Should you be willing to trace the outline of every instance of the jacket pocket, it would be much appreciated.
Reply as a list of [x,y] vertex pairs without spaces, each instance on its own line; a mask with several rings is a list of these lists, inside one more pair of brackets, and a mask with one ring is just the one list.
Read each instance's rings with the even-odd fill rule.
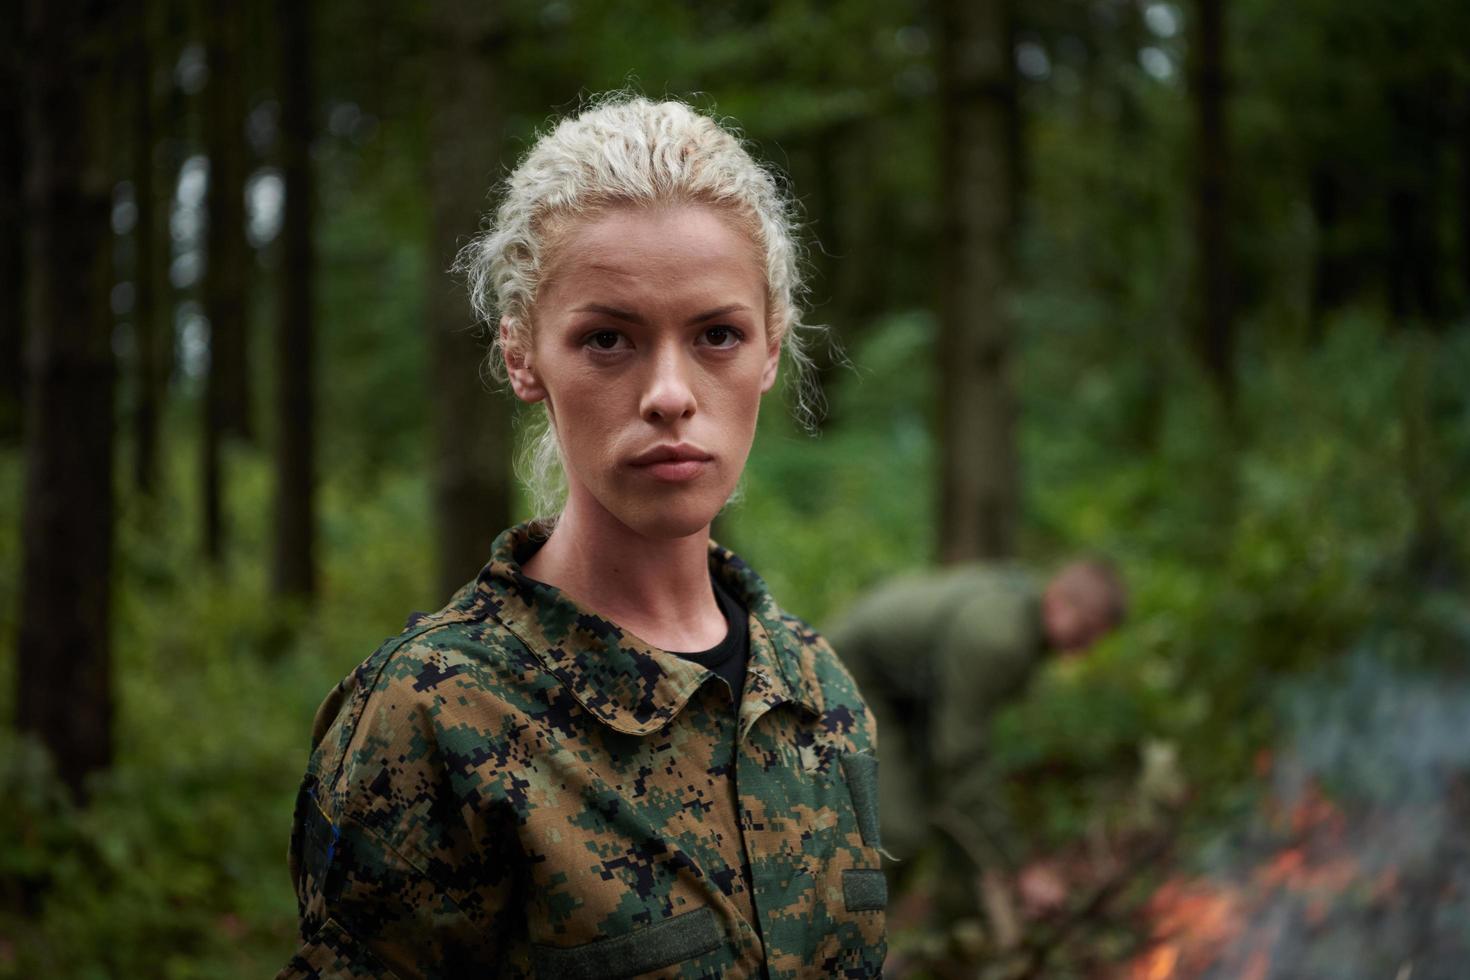
[[887,886],[884,872],[877,869],[851,869],[843,871],[843,891],[845,904],[847,911],[871,911],[887,909]]
[[706,907],[668,918],[626,934],[571,947],[533,945],[532,957],[535,976],[554,980],[611,980],[630,977],[685,961],[717,949],[725,939],[714,909]]

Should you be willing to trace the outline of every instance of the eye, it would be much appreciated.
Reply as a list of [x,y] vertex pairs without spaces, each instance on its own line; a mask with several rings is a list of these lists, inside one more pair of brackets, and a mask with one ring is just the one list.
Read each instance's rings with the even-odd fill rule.
[[729,326],[720,325],[707,328],[701,333],[701,339],[705,345],[718,349],[727,349],[736,346],[743,338],[739,331]]
[[620,332],[608,329],[594,331],[584,339],[584,345],[599,351],[613,351],[624,345],[625,339]]

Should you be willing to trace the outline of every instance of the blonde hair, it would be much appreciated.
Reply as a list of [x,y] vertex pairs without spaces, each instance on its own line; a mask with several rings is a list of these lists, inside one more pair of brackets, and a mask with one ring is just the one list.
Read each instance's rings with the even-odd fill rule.
[[[484,371],[499,383],[506,381],[504,340],[499,327],[503,321],[512,350],[529,344],[536,298],[557,233],[567,219],[590,216],[614,206],[683,203],[703,204],[732,212],[750,231],[764,257],[767,291],[767,328],[780,342],[795,377],[791,383],[798,420],[811,429],[818,415],[820,395],[811,381],[806,333],[818,329],[802,323],[803,284],[794,205],[774,170],[757,163],[735,130],[679,101],[655,101],[623,91],[596,98],[576,116],[565,118],[541,135],[499,189],[499,206],[486,221],[486,229],[460,252],[454,268],[466,274],[474,312],[490,329],[491,343]],[[565,498],[565,475],[555,432],[542,405],[517,467],[538,514],[558,514]]]

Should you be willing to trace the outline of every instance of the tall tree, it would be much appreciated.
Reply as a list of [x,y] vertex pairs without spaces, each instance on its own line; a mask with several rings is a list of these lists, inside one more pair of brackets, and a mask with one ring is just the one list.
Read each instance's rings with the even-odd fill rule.
[[133,178],[137,216],[134,227],[135,257],[133,276],[135,295],[133,318],[135,337],[136,388],[133,421],[134,435],[134,483],[143,494],[152,494],[156,488],[158,465],[158,435],[163,386],[166,376],[160,349],[160,329],[157,296],[159,243],[155,169],[156,66],[154,37],[157,4],[138,0],[142,9],[133,56],[135,98]]
[[498,47],[505,41],[494,6],[469,0],[447,0],[434,6],[437,57],[433,59],[428,173],[431,207],[428,319],[433,397],[435,509],[437,524],[437,574],[440,591],[448,594],[472,576],[486,558],[495,534],[509,523],[511,514],[511,441],[509,408],[503,397],[488,394],[475,367],[486,351],[473,330],[473,316],[464,292],[447,273],[458,249],[474,233],[491,182],[497,177],[502,151],[500,97],[494,67]]
[[[0,295],[4,306],[0,310],[0,441],[9,442],[21,435],[25,293],[24,239],[18,233],[0,234]],[[23,101],[21,31],[6,31],[0,41],[0,228],[18,229],[23,227],[23,192],[25,165],[25,110]],[[0,14],[8,24],[23,24],[22,0],[3,0],[0,4]]]
[[80,794],[86,774],[108,765],[112,756],[110,672],[110,601],[114,511],[112,473],[114,362],[111,347],[109,216],[113,181],[110,149],[119,134],[105,131],[115,114],[113,66],[123,37],[112,5],[94,0],[30,0],[25,5],[28,53],[26,74],[29,318],[21,616],[17,654],[17,720],[21,729],[37,733],[51,752],[66,784]]
[[1228,202],[1229,151],[1226,115],[1227,76],[1225,63],[1226,31],[1223,0],[1196,0],[1189,49],[1189,85],[1194,117],[1194,165],[1193,178],[1195,261],[1194,345],[1203,368],[1228,412],[1233,404],[1235,392],[1235,319],[1231,293],[1232,267],[1229,243]]
[[939,0],[942,216],[939,374],[941,447],[939,555],[949,562],[1013,554],[1015,550],[1019,507],[1019,468],[1016,431],[1017,409],[1012,383],[1013,326],[1006,309],[1011,284],[1018,181],[1018,117],[1012,48],[1012,11],[1007,0]]
[[312,49],[314,5],[293,0],[278,0],[277,21],[281,39],[282,165],[286,197],[282,230],[283,255],[280,306],[276,335],[276,486],[273,588],[279,594],[310,596],[315,586],[314,547],[314,398],[315,328],[314,321],[313,180],[310,152],[314,129],[315,95]]
[[203,311],[209,323],[209,355],[201,445],[204,552],[213,561],[221,560],[224,547],[223,511],[224,483],[221,471],[221,446],[225,435],[250,435],[248,392],[246,281],[249,259],[244,228],[244,100],[241,88],[240,41],[242,30],[240,7],[229,0],[210,0],[206,28],[206,59],[209,74],[205,92],[205,142],[209,165],[206,247],[207,263],[203,285]]
[[1466,304],[1470,306],[1470,78],[1461,85],[1458,143],[1459,187],[1460,271],[1461,284]]
[[[205,284],[205,312],[210,321],[211,374],[218,379],[222,393],[223,424],[228,433],[249,439],[254,437],[249,356],[250,349],[246,300],[251,259],[244,223],[244,189],[249,153],[245,130],[248,107],[245,89],[245,11],[242,5],[225,0],[211,0],[205,25],[208,78],[204,92],[206,154],[209,158],[207,265]],[[223,322],[216,322],[216,314],[223,315]]]

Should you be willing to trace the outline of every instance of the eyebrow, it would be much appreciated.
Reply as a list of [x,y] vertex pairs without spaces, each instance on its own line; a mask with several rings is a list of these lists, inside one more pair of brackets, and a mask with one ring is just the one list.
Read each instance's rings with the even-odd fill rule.
[[[596,313],[631,323],[641,325],[645,324],[645,319],[633,312],[620,308],[597,303],[589,303],[574,309],[575,313]],[[750,309],[746,304],[733,303],[698,314],[690,319],[689,323],[697,323],[739,312],[746,312]]]

